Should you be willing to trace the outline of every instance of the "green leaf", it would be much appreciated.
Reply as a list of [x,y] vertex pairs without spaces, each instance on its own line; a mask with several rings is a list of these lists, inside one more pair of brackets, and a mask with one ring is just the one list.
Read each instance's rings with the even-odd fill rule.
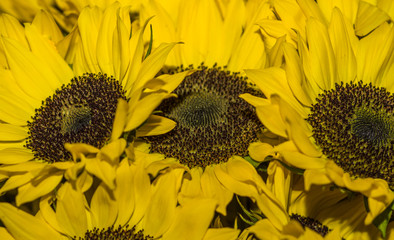
[[150,36],[150,40],[148,49],[146,55],[144,59],[146,59],[151,53],[153,41],[153,35],[152,24],[150,24],[150,34],[151,32]]
[[392,213],[394,210],[394,200],[386,209],[373,220],[373,224],[379,229],[381,233],[383,238],[386,238],[386,234],[387,226],[390,220]]

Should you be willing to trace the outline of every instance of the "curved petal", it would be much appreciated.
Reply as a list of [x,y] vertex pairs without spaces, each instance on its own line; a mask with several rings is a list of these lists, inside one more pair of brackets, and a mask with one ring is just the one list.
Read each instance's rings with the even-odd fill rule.
[[151,115],[142,126],[137,129],[136,134],[137,137],[145,136],[149,136],[160,135],[166,133],[170,131],[176,126],[176,122],[170,119],[161,116],[155,115]]
[[47,194],[55,189],[63,178],[63,171],[59,171],[53,172],[48,171],[38,178],[18,188],[18,194],[16,197],[16,201],[17,207],[24,203],[33,201],[38,198]]
[[174,220],[169,230],[163,235],[163,239],[184,239],[186,235],[188,239],[192,239],[194,240],[203,239],[203,237],[207,231],[210,224],[213,218],[216,206],[216,201],[212,199],[207,199],[193,198],[188,201],[183,205],[176,208]]
[[114,167],[107,162],[96,158],[85,158],[82,154],[82,160],[83,158],[86,162],[86,169],[89,173],[94,175],[103,181],[110,189],[114,189],[115,187],[115,177],[116,173]]
[[[117,217],[118,213],[117,205],[115,199],[112,199],[106,188],[103,184],[100,184],[94,193],[91,201],[90,210],[91,208],[92,224],[93,226],[98,228],[105,229],[108,227],[113,225]],[[122,211],[122,209],[119,210]]]
[[209,228],[206,233],[203,239],[204,240],[234,240],[238,239],[238,236],[240,232],[240,230],[231,228]]
[[209,198],[215,199],[216,200],[218,205],[216,210],[221,214],[226,215],[227,215],[227,205],[229,204],[233,197],[233,193],[224,187],[223,186],[216,176],[214,170],[214,169],[219,166],[215,166],[209,165],[210,166],[206,166],[204,171],[201,177],[201,186],[202,192],[204,197]]
[[0,122],[0,141],[18,141],[26,139],[28,136],[27,130],[26,127],[21,127],[9,124],[1,124]]
[[30,240],[45,239],[47,238],[56,240],[57,239],[62,239],[61,235],[54,230],[47,224],[43,221],[21,210],[14,207],[8,203],[0,203],[0,218],[1,220],[7,228],[7,229],[13,236],[17,240]]
[[85,200],[83,195],[81,191],[73,188],[70,183],[66,182],[59,191],[56,212],[56,218],[59,224],[64,230],[68,236],[72,237],[77,236],[83,237],[88,228],[87,217],[85,213]]
[[7,149],[0,150],[0,164],[17,164],[28,161],[34,159],[34,155],[31,151],[26,149],[12,148],[5,148]]

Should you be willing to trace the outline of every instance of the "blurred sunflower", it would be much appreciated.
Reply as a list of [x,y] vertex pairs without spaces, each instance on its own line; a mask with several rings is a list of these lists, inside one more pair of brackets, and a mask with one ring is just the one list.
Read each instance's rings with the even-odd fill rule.
[[[166,56],[175,44],[164,44],[153,50],[149,56],[144,59],[142,36],[143,29],[138,29],[131,37],[131,29],[124,27],[131,23],[128,15],[118,15],[129,11],[115,3],[104,11],[96,7],[87,9],[81,13],[81,25],[85,23],[85,18],[96,19],[101,27],[92,28],[86,33],[80,28],[81,39],[84,47],[84,37],[90,35],[88,43],[98,47],[76,49],[75,56],[79,56],[82,62],[75,61],[72,70],[56,51],[52,42],[42,36],[34,25],[26,24],[25,33],[29,48],[16,40],[2,36],[1,41],[4,46],[8,69],[1,69],[2,82],[1,92],[0,129],[0,165],[1,180],[7,180],[0,190],[1,193],[14,189],[18,189],[16,200],[18,206],[51,192],[66,178],[80,174],[85,171],[100,178],[112,188],[119,156],[126,145],[126,141],[118,138],[124,133],[134,130],[148,120],[140,135],[148,135],[167,131],[174,127],[175,123],[162,117],[147,118],[172,89],[172,85],[180,82],[187,72],[176,75],[157,77],[154,83],[150,82],[164,63]],[[84,143],[86,151],[97,154],[97,158],[79,161],[80,156],[74,153],[77,149],[65,149],[65,143]],[[118,119],[126,119],[117,121],[113,129],[115,113],[120,98]],[[104,42],[101,36],[110,36]],[[147,83],[151,89],[144,90]],[[96,65],[98,59],[106,59],[101,61]]]
[[[45,38],[50,40],[55,44],[62,42],[64,38],[53,18],[48,12],[44,11],[38,12],[33,20],[32,25],[36,27],[39,33]],[[22,45],[28,48],[28,42],[25,36],[25,31],[23,26],[19,23],[17,19],[7,14],[0,14],[0,35],[6,37],[19,41]],[[0,46],[0,67],[4,68],[8,68],[8,66],[4,50],[3,43]],[[66,43],[62,43],[63,47],[67,49]]]
[[[303,186],[303,178],[294,174],[277,161],[271,161],[266,170],[267,176],[265,182],[252,165],[236,156],[216,171],[218,178],[223,182],[225,187],[231,189],[238,197],[238,202],[241,207],[236,223],[240,226],[242,222],[246,223],[247,228],[243,230],[240,239],[249,239],[252,235],[260,239],[309,239],[333,239],[379,239],[379,231],[373,225],[365,226],[363,220],[367,213],[363,207],[364,202],[361,194],[354,196],[349,195],[337,188],[321,187],[316,186],[306,192]],[[253,201],[251,202],[245,201],[245,197]],[[246,169],[240,173],[238,169]]]
[[269,152],[291,165],[305,170],[305,185],[307,190],[314,184],[326,184],[335,183],[337,186],[361,193],[368,198],[368,213],[364,223],[369,224],[393,202],[394,196],[393,163],[394,119],[393,115],[394,103],[394,85],[392,79],[394,67],[393,43],[394,31],[392,24],[384,23],[367,36],[358,39],[350,27],[350,22],[345,19],[339,9],[334,8],[329,28],[315,18],[308,19],[306,27],[306,42],[300,39],[298,46],[299,55],[294,47],[287,43],[283,44],[284,53],[286,64],[283,68],[271,68],[264,70],[246,70],[247,76],[256,83],[269,99],[264,99],[245,94],[243,98],[256,107],[257,114],[264,125],[274,133],[289,140],[271,150],[263,143],[253,145],[250,150],[251,157],[262,161]]
[[342,1],[340,0],[321,0],[317,1],[311,0],[272,0],[272,6],[279,19],[263,19],[257,23],[263,28],[262,32],[266,38],[266,42],[268,46],[274,45],[277,39],[284,36],[291,43],[296,47],[299,35],[305,40],[306,34],[305,28],[307,20],[312,17],[317,19],[322,23],[328,25],[331,21],[332,12],[336,8],[340,9],[345,19],[352,24],[347,27],[354,29],[356,36],[361,37],[368,35],[373,30],[386,21],[393,21],[394,17],[394,3],[390,0],[379,0],[375,1],[361,0]]
[[[223,187],[215,175],[214,169],[234,155],[246,156],[249,143],[256,141],[263,127],[256,117],[254,112],[245,101],[238,97],[243,93],[261,94],[247,80],[241,70],[245,68],[264,68],[269,62],[266,55],[263,40],[258,28],[254,23],[258,18],[274,18],[268,1],[252,2],[246,2],[241,0],[225,1],[196,0],[172,2],[174,4],[163,4],[158,1],[153,0],[142,3],[140,15],[141,22],[150,17],[154,16],[151,20],[154,37],[153,46],[161,42],[180,41],[184,44],[177,45],[169,56],[163,71],[173,73],[190,69],[194,71],[173,91],[178,97],[164,100],[157,109],[162,115],[176,121],[177,125],[171,132],[158,136],[143,138],[149,145],[150,152],[162,154],[168,158],[175,158],[182,164],[190,168],[191,179],[185,180],[181,191],[180,198],[185,199],[196,196],[203,196],[218,199],[219,203],[218,212],[226,216],[226,207],[233,197],[232,193]],[[253,8],[248,4],[254,4]]]
[[110,240],[139,239],[236,239],[239,231],[232,229],[210,229],[209,225],[214,213],[216,202],[211,199],[192,199],[183,205],[177,204],[177,197],[180,187],[179,176],[183,175],[184,169],[173,169],[159,176],[151,183],[148,173],[138,159],[131,161],[124,157],[117,169],[116,178],[116,188],[109,190],[103,182],[89,194],[84,194],[79,187],[78,180],[73,183],[67,182],[60,188],[55,197],[48,195],[41,198],[39,212],[33,216],[7,203],[0,203],[0,218],[5,226],[0,233],[1,239],[31,240],[46,239],[106,239]]
[[67,33],[72,31],[73,28],[77,22],[80,14],[85,7],[92,6],[97,6],[101,8],[105,8],[108,7],[115,2],[118,2],[124,5],[128,5],[132,8],[133,14],[137,14],[137,10],[140,5],[140,1],[120,0],[46,0],[5,0],[0,2],[0,12],[5,12],[17,18],[21,22],[32,22],[36,14],[42,10],[47,11],[56,21],[62,30],[62,31]]

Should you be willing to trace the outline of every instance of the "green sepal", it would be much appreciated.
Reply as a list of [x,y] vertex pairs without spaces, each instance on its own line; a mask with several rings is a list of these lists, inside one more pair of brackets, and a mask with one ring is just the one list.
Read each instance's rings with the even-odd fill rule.
[[279,161],[285,168],[289,170],[293,173],[300,175],[303,175],[305,171],[306,170],[290,166],[285,163],[281,161]]
[[246,223],[250,225],[254,225],[255,223],[265,217],[264,216],[264,215],[258,212],[252,210],[250,211],[244,207],[242,203],[240,201],[237,195],[236,197],[237,201],[243,212],[248,218],[247,220],[242,214],[238,214],[241,219]]
[[386,238],[386,233],[387,227],[389,223],[392,213],[394,210],[394,200],[386,209],[373,220],[373,224],[379,229],[381,233],[383,238]]
[[247,156],[243,158],[245,159],[245,160],[250,163],[253,167],[257,168],[259,165],[261,163],[254,160],[249,156]]

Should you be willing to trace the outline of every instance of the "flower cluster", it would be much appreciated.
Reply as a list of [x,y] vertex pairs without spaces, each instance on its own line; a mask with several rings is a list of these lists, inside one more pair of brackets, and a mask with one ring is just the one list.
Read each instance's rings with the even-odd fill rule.
[[217,240],[324,239],[329,240],[394,239],[394,5],[391,0],[167,0],[91,0],[1,0],[0,8],[0,239],[13,240],[71,239],[76,240],[183,240]]

